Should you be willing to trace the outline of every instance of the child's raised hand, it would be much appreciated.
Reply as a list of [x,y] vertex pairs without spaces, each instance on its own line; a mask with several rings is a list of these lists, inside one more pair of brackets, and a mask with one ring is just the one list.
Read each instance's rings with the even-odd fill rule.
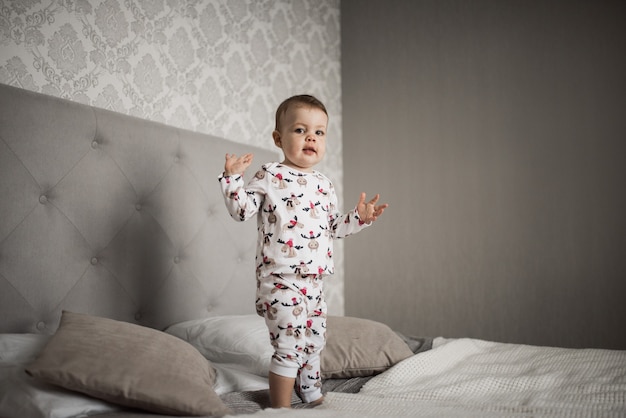
[[224,173],[225,176],[230,176],[234,175],[243,174],[252,162],[253,158],[253,153],[248,153],[238,157],[234,154],[226,154],[225,158]]
[[358,214],[362,222],[367,223],[374,222],[384,211],[388,206],[388,204],[376,205],[380,197],[377,193],[375,197],[368,202],[366,202],[366,193],[362,192],[357,207]]

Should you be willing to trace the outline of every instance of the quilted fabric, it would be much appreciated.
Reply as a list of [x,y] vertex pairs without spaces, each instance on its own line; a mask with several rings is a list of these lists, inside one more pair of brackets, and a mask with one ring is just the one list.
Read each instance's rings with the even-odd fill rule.
[[255,228],[255,223],[236,223],[226,214],[216,178],[222,168],[225,153],[254,152],[258,161],[276,160],[277,154],[215,137],[183,130],[0,84],[0,246],[0,332],[54,332],[63,309],[132,322],[159,329],[180,321],[220,314],[253,312]]
[[623,417],[626,410],[626,352],[622,350],[576,349],[509,344],[466,338],[448,340],[438,337],[433,344],[433,349],[406,359],[386,372],[375,377],[365,384],[358,395],[335,393],[329,393],[321,409],[328,409],[339,415],[344,411],[365,414],[362,416],[462,417]]

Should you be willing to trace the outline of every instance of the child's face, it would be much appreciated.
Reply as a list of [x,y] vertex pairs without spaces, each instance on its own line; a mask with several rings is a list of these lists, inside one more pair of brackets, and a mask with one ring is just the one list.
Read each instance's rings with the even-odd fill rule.
[[282,120],[279,130],[273,132],[274,141],[277,146],[282,149],[285,157],[283,164],[297,169],[301,171],[308,172],[312,171],[315,165],[322,161],[325,154],[326,134],[328,119],[327,115],[320,109],[314,107],[304,106],[291,106],[286,112]]

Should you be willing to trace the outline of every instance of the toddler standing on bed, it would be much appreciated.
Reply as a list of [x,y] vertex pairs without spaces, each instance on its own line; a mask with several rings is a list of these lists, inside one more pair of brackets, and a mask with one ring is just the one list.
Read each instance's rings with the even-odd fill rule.
[[238,156],[227,154],[223,173],[219,178],[227,208],[234,219],[244,221],[256,215],[258,230],[256,261],[257,290],[256,307],[257,313],[264,317],[275,352],[271,361],[269,377],[271,406],[275,408],[290,407],[293,387],[304,402],[321,402],[320,352],[325,345],[326,315],[327,311],[323,290],[324,275],[334,274],[333,251],[333,239],[342,238],[359,231],[377,219],[388,205],[378,205],[379,195],[367,202],[364,192],[354,210],[344,214],[338,212],[335,190],[330,180],[313,168],[324,159],[328,116],[325,106],[313,96],[301,95],[286,99],[277,109],[275,130],[272,135],[276,146],[282,149],[285,158],[281,163],[273,162],[264,164],[251,181],[244,187],[242,175],[252,162],[253,154]]

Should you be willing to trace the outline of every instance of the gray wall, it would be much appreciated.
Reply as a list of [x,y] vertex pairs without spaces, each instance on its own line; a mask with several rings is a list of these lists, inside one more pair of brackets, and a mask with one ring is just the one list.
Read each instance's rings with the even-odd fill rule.
[[626,199],[626,46],[625,3],[620,1],[416,1],[342,0],[342,73],[345,200],[356,201],[359,192],[379,193],[391,206],[373,229],[346,240],[346,314],[380,320],[403,332],[414,335],[473,337],[508,342],[576,347],[626,348]]

